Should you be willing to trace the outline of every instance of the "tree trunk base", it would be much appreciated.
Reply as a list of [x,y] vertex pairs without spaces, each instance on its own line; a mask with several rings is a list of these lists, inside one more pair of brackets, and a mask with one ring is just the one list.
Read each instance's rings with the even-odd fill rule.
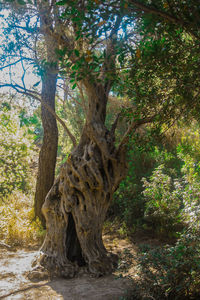
[[[83,272],[89,273],[97,277],[109,274],[117,267],[117,256],[107,252],[102,239],[102,231],[104,222],[108,208],[112,200],[112,196],[122,178],[123,178],[126,170],[125,165],[124,153],[116,153],[112,139],[107,130],[99,125],[95,123],[95,125],[86,126],[84,134],[78,147],[74,150],[61,170],[60,175],[47,195],[42,210],[46,220],[46,228],[47,230],[45,240],[41,249],[42,254],[37,263],[38,265],[43,267],[51,276],[59,276],[67,278],[71,278]],[[101,139],[99,144],[88,137],[88,131],[90,135],[97,134],[97,139]]]
[[57,257],[52,257],[42,252],[35,263],[37,265],[34,267],[34,271],[38,271],[40,273],[49,274],[47,275],[51,278],[55,277],[72,278],[77,274],[79,268],[76,263],[74,263],[66,261],[59,261]]
[[108,253],[107,257],[102,258],[92,262],[88,265],[83,266],[79,266],[76,262],[74,263],[69,261],[61,264],[55,257],[50,257],[46,253],[41,253],[36,260],[32,263],[33,268],[27,275],[28,279],[34,281],[39,281],[56,278],[61,278],[70,279],[81,276],[81,275],[86,274],[93,277],[99,277],[110,274],[117,268],[118,262],[118,256],[112,253]]

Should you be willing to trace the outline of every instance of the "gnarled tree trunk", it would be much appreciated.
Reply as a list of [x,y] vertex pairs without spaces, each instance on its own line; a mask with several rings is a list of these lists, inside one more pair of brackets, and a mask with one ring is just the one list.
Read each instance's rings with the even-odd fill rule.
[[58,178],[49,192],[47,196],[42,210],[46,220],[47,232],[45,240],[41,250],[43,254],[40,259],[40,264],[44,266],[57,275],[61,275],[67,277],[73,277],[79,267],[85,265],[91,273],[97,276],[110,273],[113,269],[116,263],[116,256],[107,253],[102,240],[102,229],[107,210],[111,202],[113,193],[117,188],[120,182],[124,177],[126,172],[125,155],[125,151],[117,152],[114,143],[114,134],[104,126],[106,111],[107,96],[102,86],[94,88],[90,87],[87,90],[89,102],[89,111],[86,119],[86,123],[78,146],[74,150],[63,167]]

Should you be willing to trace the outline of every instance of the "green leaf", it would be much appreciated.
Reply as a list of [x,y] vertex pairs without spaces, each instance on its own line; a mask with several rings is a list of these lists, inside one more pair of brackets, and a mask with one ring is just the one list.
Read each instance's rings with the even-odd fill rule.
[[21,0],[17,0],[18,4],[23,5],[27,4],[26,3],[25,1]]
[[64,0],[60,1],[55,4],[61,6],[66,5],[66,1]]
[[77,65],[73,65],[71,69],[74,70],[78,70],[79,68],[79,66]]
[[74,52],[77,57],[79,57],[79,55],[80,55],[78,50],[76,49],[74,49]]
[[70,74],[70,78],[75,78],[76,72],[74,70],[74,72]]
[[37,87],[40,83],[42,81],[40,81],[36,82],[33,86],[33,87]]
[[76,82],[72,87],[72,89],[75,89],[77,85]]
[[72,54],[73,50],[71,50],[67,53],[68,55],[69,58]]

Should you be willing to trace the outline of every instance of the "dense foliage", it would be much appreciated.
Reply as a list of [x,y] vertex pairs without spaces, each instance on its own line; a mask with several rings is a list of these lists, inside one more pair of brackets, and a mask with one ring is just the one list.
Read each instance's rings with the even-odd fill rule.
[[117,216],[120,220],[123,228],[122,233],[133,234],[141,230],[152,236],[168,242],[172,246],[159,247],[153,248],[147,245],[144,249],[141,250],[143,254],[140,258],[141,275],[145,278],[144,284],[149,294],[157,299],[189,299],[198,295],[200,279],[199,277],[200,265],[199,259],[200,247],[199,233],[200,219],[199,209],[200,201],[199,193],[200,187],[199,156],[200,152],[199,141],[199,135],[200,131],[198,123],[193,122],[191,127],[184,126],[174,127],[162,137],[153,138],[153,133],[151,129],[144,129],[142,139],[132,141],[129,146],[129,172],[127,178],[121,183],[119,188],[115,195],[109,214]]

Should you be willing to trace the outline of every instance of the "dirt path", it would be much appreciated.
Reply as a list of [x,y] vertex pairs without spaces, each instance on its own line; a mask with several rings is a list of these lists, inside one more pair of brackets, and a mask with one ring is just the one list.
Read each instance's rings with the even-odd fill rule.
[[[36,283],[32,282],[26,278],[25,273],[31,269],[31,263],[38,252],[34,251],[17,250],[16,252],[5,249],[1,249],[0,258],[0,299],[20,299],[33,300],[37,299],[44,300],[57,300],[61,299],[72,300],[104,300],[125,299],[127,292],[132,289],[133,279],[137,279],[136,265],[135,260],[136,250],[133,245],[132,245],[125,240],[114,238],[106,235],[104,238],[107,248],[112,251],[121,255],[118,270],[112,275],[99,278],[93,278],[87,275],[82,275],[81,277],[69,280],[63,279],[57,279],[52,281],[42,280]],[[129,278],[123,276],[127,276],[128,274]]]

